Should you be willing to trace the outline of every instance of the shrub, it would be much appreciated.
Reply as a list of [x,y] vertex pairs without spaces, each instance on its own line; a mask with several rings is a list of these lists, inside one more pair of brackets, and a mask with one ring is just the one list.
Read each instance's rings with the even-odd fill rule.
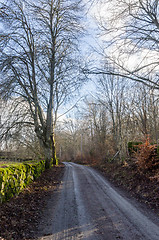
[[138,169],[141,171],[145,171],[154,169],[158,167],[159,165],[159,160],[157,154],[157,145],[155,144],[150,144],[149,137],[147,137],[144,143],[137,146],[139,150],[140,151],[135,152],[135,154],[134,154],[137,160]]
[[137,152],[138,148],[139,147],[137,146],[142,144],[142,142],[128,142],[128,151],[131,156],[134,152]]

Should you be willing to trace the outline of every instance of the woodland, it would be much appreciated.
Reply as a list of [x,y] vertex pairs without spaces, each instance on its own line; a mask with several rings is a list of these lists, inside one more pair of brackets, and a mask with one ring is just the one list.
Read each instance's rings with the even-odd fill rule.
[[[0,61],[1,131],[0,135],[2,159],[45,159],[47,168],[56,163],[58,158],[61,161],[72,161],[100,165],[110,162],[125,164],[135,164],[139,172],[151,172],[153,178],[158,179],[159,104],[158,91],[159,87],[158,76],[158,54],[159,8],[157,0],[144,0],[130,1],[124,0],[104,1],[96,0],[92,1],[38,0],[34,1],[26,0],[14,0],[0,2]],[[88,23],[92,24],[88,29]]]
[[[51,192],[60,181],[63,171],[62,162],[67,161],[90,165],[98,169],[118,186],[128,191],[140,201],[148,204],[151,208],[157,211],[159,204],[159,193],[158,189],[159,175],[159,62],[158,58],[159,44],[159,0],[66,0],[2,0],[0,4],[0,162],[4,169],[8,161],[45,160],[46,173],[32,185],[10,203],[5,203],[1,209],[0,229],[5,237],[16,239],[26,239],[28,232],[24,230],[30,227],[36,228],[36,223],[40,215],[40,208]],[[12,207],[14,214],[19,204],[25,211],[22,218],[20,210],[12,217],[9,212]],[[30,225],[27,215],[33,220],[34,226]],[[22,219],[20,226],[18,221],[20,215]],[[15,225],[20,227],[15,231]],[[56,166],[59,160],[60,166]],[[50,169],[53,164],[54,168]]]

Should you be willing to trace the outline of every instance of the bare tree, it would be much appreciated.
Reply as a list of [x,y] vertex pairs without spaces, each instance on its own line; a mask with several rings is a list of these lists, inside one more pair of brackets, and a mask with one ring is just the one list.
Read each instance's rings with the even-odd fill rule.
[[[14,96],[20,96],[26,103],[31,120],[26,123],[34,128],[35,132],[45,152],[46,166],[50,167],[52,157],[54,165],[56,162],[56,155],[54,133],[55,126],[57,118],[57,112],[60,106],[70,98],[72,93],[79,87],[81,83],[78,73],[79,68],[78,63],[78,38],[81,32],[79,13],[81,9],[80,1],[73,2],[64,0],[30,1],[14,0],[6,3],[1,3],[2,14],[0,16],[0,20],[3,24],[3,27],[9,37],[7,44],[0,52],[1,59],[0,62],[1,77],[0,84],[2,97],[7,98]],[[16,122],[17,125],[25,122],[20,123]]]
[[109,127],[112,133],[112,139],[113,139],[112,143],[114,147],[114,151],[116,152],[120,151],[122,156],[124,154],[123,152],[123,148],[125,148],[125,144],[126,133],[124,129],[126,128],[126,117],[128,113],[129,107],[129,99],[128,92],[129,94],[129,89],[126,83],[126,79],[121,78],[113,76],[106,76],[104,75],[98,79],[98,91],[97,98],[99,103],[104,107],[107,112],[108,115],[110,120],[109,124],[110,126]]
[[[158,130],[159,132],[158,123],[158,96],[155,95],[156,91],[148,88],[148,87],[141,85],[137,85],[133,94],[134,95],[131,101],[131,108],[130,106],[131,112],[133,117],[132,118],[134,122],[136,122],[137,131],[139,132],[141,136],[144,135],[142,136],[150,135],[150,137],[153,142],[157,142],[158,140]],[[134,127],[134,133],[136,132]],[[136,135],[137,137],[137,132]]]
[[74,161],[78,160],[82,161],[82,159],[86,160],[91,163],[96,162],[101,163],[107,159],[122,159],[128,156],[128,142],[133,141],[142,141],[148,133],[153,144],[158,142],[159,127],[158,122],[158,102],[159,100],[156,94],[156,90],[149,89],[149,88],[138,83],[134,84],[127,83],[126,79],[113,76],[102,75],[104,76],[98,79],[98,84],[97,93],[90,98],[87,97],[79,111],[78,115],[78,119],[69,119],[62,124],[58,132],[56,132],[58,141],[58,149],[62,156],[66,159]]
[[123,1],[115,0],[111,1],[101,1],[101,8],[100,16],[97,16],[98,25],[100,30],[101,44],[100,48],[98,49],[98,53],[104,58],[106,63],[112,64],[116,68],[105,68],[105,65],[93,67],[88,71],[89,73],[100,74],[104,73],[110,75],[116,75],[126,77],[129,79],[143,83],[149,87],[159,89],[158,75],[159,67],[158,54],[159,16],[158,10],[159,4],[158,0],[139,0],[133,1],[121,0]]

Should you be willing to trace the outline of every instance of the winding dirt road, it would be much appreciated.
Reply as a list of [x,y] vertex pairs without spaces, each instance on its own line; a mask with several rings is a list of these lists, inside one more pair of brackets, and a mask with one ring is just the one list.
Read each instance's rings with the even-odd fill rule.
[[[150,217],[148,213],[143,213],[139,206],[132,204],[132,201],[124,197],[115,190],[105,178],[92,168],[72,163],[65,163],[65,174],[57,195],[56,204],[52,208],[48,217],[50,221],[41,230],[41,237],[37,239],[50,240],[76,240],[80,239],[91,240],[114,240],[118,239],[129,240],[159,240],[159,219]],[[50,204],[51,206],[51,199]]]

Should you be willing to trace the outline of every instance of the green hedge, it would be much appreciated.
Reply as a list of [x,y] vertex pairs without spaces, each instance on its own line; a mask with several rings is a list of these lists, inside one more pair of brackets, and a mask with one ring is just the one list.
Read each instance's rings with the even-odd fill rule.
[[14,164],[6,168],[0,168],[0,203],[6,201],[12,197],[16,194],[18,194],[24,187],[41,175],[41,174],[45,169],[45,162],[43,159],[42,161],[34,163]]

